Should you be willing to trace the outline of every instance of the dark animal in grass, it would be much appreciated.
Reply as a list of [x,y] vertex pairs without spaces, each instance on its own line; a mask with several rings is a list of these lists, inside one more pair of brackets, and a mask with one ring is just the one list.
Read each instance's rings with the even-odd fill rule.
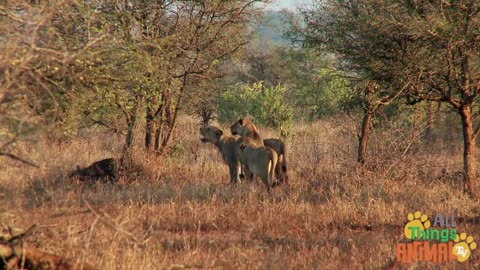
[[77,169],[72,172],[67,176],[70,178],[76,178],[82,181],[116,181],[118,174],[118,166],[119,160],[112,158],[108,158],[106,159],[100,160],[93,163],[87,167],[83,168],[77,167]]

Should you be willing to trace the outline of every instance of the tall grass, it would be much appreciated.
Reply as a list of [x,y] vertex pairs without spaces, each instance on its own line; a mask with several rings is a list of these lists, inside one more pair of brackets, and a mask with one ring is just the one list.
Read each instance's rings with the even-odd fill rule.
[[[119,179],[119,183],[80,183],[65,177],[76,165],[85,166],[99,159],[117,156],[122,146],[122,138],[96,132],[56,144],[43,140],[21,146],[31,159],[41,164],[41,169],[26,167],[9,160],[2,160],[0,179],[0,224],[25,229],[35,223],[41,225],[27,241],[47,251],[89,261],[102,269],[172,269],[195,268],[238,269],[377,269],[390,266],[395,259],[395,244],[401,239],[407,213],[418,210],[429,214],[455,212],[462,219],[457,222],[460,230],[475,235],[479,228],[476,218],[479,213],[478,204],[462,193],[459,181],[449,173],[461,170],[461,154],[453,143],[439,147],[427,146],[397,130],[379,131],[374,134],[370,151],[373,155],[368,166],[362,168],[356,164],[356,128],[348,119],[333,119],[295,125],[287,141],[290,187],[280,186],[269,195],[260,181],[233,186],[229,185],[228,169],[213,145],[200,143],[197,123],[189,118],[182,118],[177,129],[177,138],[170,153],[164,157],[143,154],[140,139],[133,153],[135,166]],[[435,269],[435,265],[427,262],[398,268]],[[473,256],[463,267],[474,267],[480,263],[474,250]],[[265,138],[278,137],[275,131],[259,127]],[[442,265],[447,269],[456,269],[460,264],[452,262]]]

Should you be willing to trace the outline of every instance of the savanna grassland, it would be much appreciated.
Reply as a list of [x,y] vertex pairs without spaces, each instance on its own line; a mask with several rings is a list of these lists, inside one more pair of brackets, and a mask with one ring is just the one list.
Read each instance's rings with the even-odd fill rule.
[[[356,161],[357,141],[354,122],[348,119],[321,120],[308,124],[295,124],[287,140],[290,181],[290,187],[279,186],[269,195],[260,181],[233,186],[229,185],[228,171],[214,145],[200,143],[197,121],[183,116],[179,121],[176,140],[168,155],[159,158],[144,153],[139,141],[133,151],[134,163],[116,183],[81,183],[65,177],[77,164],[84,166],[102,158],[118,156],[123,142],[121,136],[117,137],[93,129],[76,138],[57,142],[41,139],[20,145],[20,149],[42,165],[39,169],[22,165],[10,159],[2,160],[0,179],[0,224],[21,230],[38,225],[26,241],[43,250],[94,264],[100,269],[388,269],[472,269],[480,265],[478,250],[465,263],[451,262],[438,265],[431,263],[395,264],[395,244],[404,238],[403,229],[409,212],[420,210],[431,218],[437,213],[456,212],[457,229],[477,237],[479,205],[462,192],[460,179],[453,172],[461,170],[461,140],[440,140],[434,145],[402,143],[410,141],[394,131],[375,133],[372,139],[372,159],[368,166],[360,167]],[[263,137],[278,137],[275,131],[260,127]]]
[[[479,244],[478,139],[480,132],[480,0],[440,1],[315,0],[294,10],[272,10],[270,0],[200,1],[168,0],[52,0],[46,1],[0,0],[0,269],[80,269],[65,258],[86,266],[83,270],[99,269],[480,269],[480,250],[472,240]],[[228,169],[214,145],[201,143],[199,127],[217,121],[226,131],[232,122],[251,115],[264,138],[283,138],[288,150],[289,186],[279,185],[269,194],[261,181],[230,185]],[[454,214],[458,232],[465,234],[454,250],[473,251],[465,262],[399,264],[396,259],[396,245],[406,241],[405,225],[421,228],[429,222],[437,229],[436,214]],[[83,181],[71,176],[78,165],[83,168],[105,159],[119,168],[110,172],[115,181]]]

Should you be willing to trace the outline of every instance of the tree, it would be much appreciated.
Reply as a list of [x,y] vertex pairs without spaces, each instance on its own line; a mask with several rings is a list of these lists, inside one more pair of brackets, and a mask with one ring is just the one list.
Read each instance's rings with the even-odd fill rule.
[[274,87],[280,84],[287,89],[286,96],[294,111],[296,118],[306,118],[310,120],[316,119],[324,116],[333,115],[340,111],[340,98],[347,93],[348,88],[347,81],[338,70],[335,70],[334,63],[329,56],[309,48],[298,48],[269,44],[261,44],[258,42],[254,42],[248,46],[248,55],[237,64],[235,72],[230,76],[236,76],[232,83],[251,84],[261,81],[267,87]]
[[[213,120],[217,119],[217,105],[218,96],[222,94],[229,86],[223,78],[224,71],[217,73],[220,78],[198,78],[194,81],[191,82],[189,87],[194,89],[187,89],[185,95],[186,104],[184,107],[184,111],[188,114],[199,119],[201,124],[204,126],[210,125]],[[222,68],[229,68],[225,65],[222,65]]]
[[180,1],[172,7],[175,18],[172,22],[176,27],[169,35],[174,39],[174,52],[168,59],[169,66],[167,69],[171,78],[180,80],[178,87],[173,87],[162,90],[162,99],[158,104],[146,105],[156,107],[154,118],[157,118],[157,127],[155,133],[155,150],[161,153],[165,152],[173,137],[177,116],[186,96],[191,96],[187,91],[194,91],[196,87],[191,87],[192,82],[196,82],[200,78],[212,78],[216,76],[214,67],[238,52],[250,39],[248,28],[248,24],[258,13],[257,9],[254,4],[260,1],[215,1]]
[[80,6],[74,1],[2,1],[0,7],[0,112],[2,116],[0,120],[0,156],[10,157],[28,164],[33,164],[16,153],[15,144],[18,140],[27,139],[42,127],[54,126],[63,120],[65,113],[65,101],[72,87],[72,79],[77,70],[71,69],[72,63],[95,46],[105,37],[101,34],[95,33],[84,39],[79,39],[72,21],[81,19],[75,11]]
[[[146,99],[154,97],[158,88],[158,82],[152,79],[153,67],[152,59],[142,49],[137,47],[134,43],[112,38],[108,45],[104,44],[101,49],[97,49],[94,54],[95,61],[90,61],[88,57],[82,61],[85,71],[83,75],[89,79],[80,79],[81,86],[77,94],[77,105],[80,110],[81,117],[85,118],[93,124],[99,124],[112,128],[112,121],[116,118],[123,117],[126,128],[126,135],[122,153],[124,157],[128,155],[134,140],[135,131],[140,111],[143,107]],[[87,91],[83,90],[88,87]]]
[[367,151],[372,117],[397,98],[403,94],[405,88],[395,80],[398,67],[392,66],[389,59],[397,57],[403,52],[393,49],[398,41],[396,33],[381,23],[385,14],[384,8],[389,4],[378,4],[374,1],[353,1],[346,0],[342,1],[314,1],[314,5],[301,11],[302,23],[295,22],[292,17],[292,30],[286,34],[293,40],[302,42],[306,46],[334,53],[339,70],[338,75],[348,79],[350,85],[353,89],[347,97],[348,106],[354,105],[362,108],[363,114],[360,132],[358,136],[358,154],[357,159],[360,164],[365,164],[367,160]]
[[[79,95],[103,98],[94,102],[85,102],[92,109],[85,110],[90,118],[94,118],[94,122],[108,125],[103,121],[99,121],[99,117],[105,117],[109,114],[123,114],[127,124],[127,136],[124,149],[128,150],[133,138],[138,116],[145,115],[145,150],[153,149],[160,154],[164,154],[173,138],[177,116],[183,105],[189,104],[188,100],[203,92],[202,85],[218,76],[218,71],[215,67],[239,51],[248,41],[248,24],[256,14],[255,1],[139,1],[126,1],[111,0],[98,3],[84,3],[85,12],[95,12],[94,20],[87,23],[100,31],[110,34],[110,40],[84,59],[81,64],[88,74],[78,88]],[[79,25],[85,24],[82,20]]]
[[412,3],[403,7],[408,14],[411,22],[402,34],[406,38],[411,36],[411,40],[406,47],[409,64],[405,63],[408,68],[403,80],[411,82],[408,89],[411,102],[417,102],[421,100],[425,100],[445,102],[459,114],[462,121],[463,139],[464,179],[465,189],[473,196],[477,195],[477,185],[475,179],[475,157],[476,139],[480,131],[480,126],[474,126],[474,122],[478,117],[478,98],[480,94],[480,30],[480,2],[472,0],[468,1],[454,1],[450,2],[436,1]]
[[395,90],[386,96],[395,97],[395,92],[405,92],[408,103],[413,104],[425,100],[445,102],[461,116],[464,139],[464,177],[466,189],[471,195],[476,196],[476,189],[474,169],[475,151],[475,141],[480,129],[472,125],[478,114],[477,103],[480,92],[480,76],[479,23],[480,3],[474,0],[456,1],[376,1],[368,0],[354,1],[344,0],[342,1],[317,1],[313,8],[304,10],[302,14],[307,27],[303,36],[306,43],[326,48],[336,53],[340,61],[340,66],[355,76],[373,81],[384,89]]
[[[147,54],[156,64],[154,71],[150,76],[153,80],[157,80],[157,86],[152,95],[145,96],[144,100],[146,125],[145,134],[145,148],[148,150],[152,148],[159,154],[164,154],[173,138],[177,116],[183,104],[189,104],[184,98],[193,97],[197,91],[194,84],[217,77],[214,67],[240,50],[248,41],[248,25],[252,17],[256,15],[255,1],[162,1],[158,2],[144,1],[135,1],[131,3],[112,0],[112,4],[104,4],[106,10],[110,13],[115,25],[120,25],[123,30],[121,37],[131,37]],[[117,7],[111,10],[110,6]]]

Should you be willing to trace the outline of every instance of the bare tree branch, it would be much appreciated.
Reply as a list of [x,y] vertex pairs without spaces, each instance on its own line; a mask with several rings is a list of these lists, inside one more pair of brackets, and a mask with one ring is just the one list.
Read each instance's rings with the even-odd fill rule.
[[0,156],[5,156],[12,159],[19,161],[23,163],[31,166],[37,168],[39,168],[40,167],[36,164],[19,157],[13,154],[1,151],[0,152]]

